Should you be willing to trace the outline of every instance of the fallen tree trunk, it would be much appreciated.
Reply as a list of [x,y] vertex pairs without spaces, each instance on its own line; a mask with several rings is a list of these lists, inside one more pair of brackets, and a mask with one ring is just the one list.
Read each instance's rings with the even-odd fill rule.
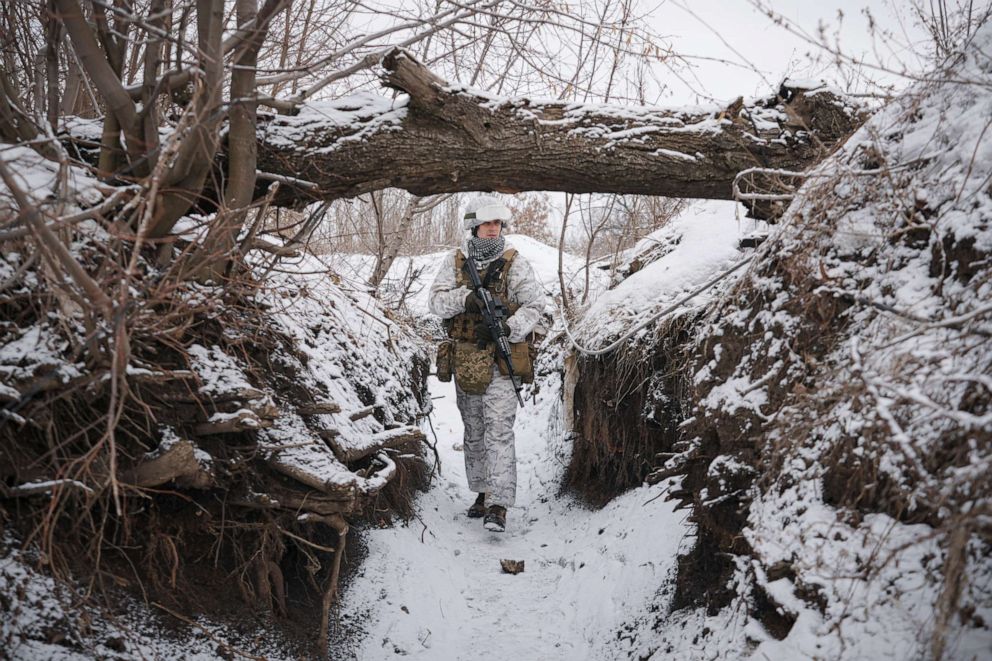
[[622,193],[732,200],[732,184],[739,171],[756,167],[801,171],[823,158],[862,122],[866,114],[854,104],[826,88],[811,90],[784,85],[777,96],[745,103],[741,98],[725,108],[662,109],[653,107],[590,105],[538,101],[525,98],[500,99],[448,84],[404,51],[394,51],[383,60],[384,84],[409,94],[394,101],[365,94],[303,108],[298,116],[267,117],[259,128],[259,168],[283,181],[275,203],[297,206],[318,199],[348,197],[387,187],[403,188],[417,195],[480,190],[502,191],[552,190],[576,193]]

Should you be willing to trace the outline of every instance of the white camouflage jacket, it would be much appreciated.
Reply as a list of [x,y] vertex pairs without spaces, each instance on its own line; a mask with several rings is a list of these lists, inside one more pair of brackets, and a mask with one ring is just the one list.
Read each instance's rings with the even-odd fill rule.
[[[535,275],[533,269],[527,260],[518,252],[507,273],[507,294],[510,301],[520,306],[516,312],[506,320],[510,330],[508,340],[512,343],[523,341],[539,322],[546,303],[546,296]],[[443,319],[447,319],[465,311],[464,302],[471,289],[464,286],[458,287],[456,283],[455,260],[456,251],[452,250],[445,256],[430,290],[429,299],[429,310]],[[497,258],[477,263],[482,269]],[[462,252],[467,255],[467,241],[463,241]],[[504,252],[513,247],[510,242],[506,241]]]

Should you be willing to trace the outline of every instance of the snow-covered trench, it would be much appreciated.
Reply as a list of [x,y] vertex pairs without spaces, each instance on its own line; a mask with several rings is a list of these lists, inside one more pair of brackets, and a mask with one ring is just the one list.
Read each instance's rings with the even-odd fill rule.
[[[467,490],[461,447],[462,427],[452,384],[438,383],[432,376],[430,386],[435,402],[434,420],[442,471],[428,492],[419,496],[419,516],[407,524],[364,532],[368,554],[343,597],[340,618],[365,632],[346,658],[383,659],[401,655],[424,659],[522,660],[527,659],[624,659],[639,646],[635,636],[625,634],[637,620],[652,617],[651,611],[666,608],[659,592],[674,573],[676,556],[688,530],[684,512],[673,512],[673,504],[664,500],[662,486],[634,489],[594,512],[558,492],[567,457],[554,417],[557,391],[550,389],[520,410],[516,424],[518,471],[517,505],[508,512],[508,530],[502,534],[485,531],[480,520],[464,515],[474,495]],[[525,572],[515,575],[501,572],[500,559],[524,560]]]
[[[360,532],[368,551],[343,593],[338,617],[345,648],[334,650],[345,659],[385,659],[403,655],[422,659],[523,661],[533,659],[608,660],[649,658],[660,645],[657,632],[667,622],[678,556],[691,548],[694,527],[666,496],[669,482],[635,488],[616,498],[600,510],[594,510],[562,492],[563,477],[572,452],[563,429],[561,374],[552,372],[539,385],[537,399],[526,397],[515,424],[518,479],[516,506],[509,509],[506,533],[487,532],[479,519],[469,519],[465,513],[475,496],[467,488],[461,445],[463,429],[455,401],[454,384],[429,380],[435,410],[430,414],[442,467],[428,491],[417,497],[418,516],[406,524]],[[599,343],[617,327],[698,285],[737,255],[738,227],[733,203],[700,203],[630,251],[636,255],[653,247],[666,256],[607,293],[604,272],[595,269],[591,272],[595,314],[585,314],[585,328],[577,328],[584,342]],[[519,234],[509,238],[531,264],[550,297],[558,295],[558,251]],[[566,254],[564,266],[569,283],[582,281],[584,262]],[[501,572],[500,559],[524,560],[525,572],[515,575]],[[411,299],[411,308],[422,316],[428,314],[426,286]],[[419,258],[427,268],[426,282],[433,279],[439,258]]]

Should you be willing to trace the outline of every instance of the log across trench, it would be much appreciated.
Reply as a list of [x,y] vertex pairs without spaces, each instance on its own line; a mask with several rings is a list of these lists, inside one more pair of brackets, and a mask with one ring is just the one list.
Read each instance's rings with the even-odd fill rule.
[[260,186],[281,182],[273,203],[299,207],[315,200],[348,197],[387,187],[399,187],[417,195],[482,190],[509,192],[540,190],[580,193],[627,193],[687,198],[732,199],[734,177],[747,169],[803,170],[825,157],[866,118],[860,105],[828,88],[784,84],[774,96],[746,101],[742,97],[724,107],[669,108],[568,103],[524,98],[498,98],[445,82],[404,50],[394,50],[382,61],[382,83],[404,93],[395,100],[367,93],[303,106],[296,116],[262,115],[258,121]]

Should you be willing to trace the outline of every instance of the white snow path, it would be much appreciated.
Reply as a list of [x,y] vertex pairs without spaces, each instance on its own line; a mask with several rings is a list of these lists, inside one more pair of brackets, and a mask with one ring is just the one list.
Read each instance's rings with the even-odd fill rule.
[[[466,486],[461,445],[462,428],[452,386],[430,379],[436,408],[433,417],[444,474],[418,499],[419,519],[387,529],[364,531],[368,554],[343,597],[341,617],[366,632],[352,659],[383,659],[407,656],[417,659],[522,661],[530,659],[623,659],[636,643],[619,635],[623,625],[646,617],[655,603],[663,614],[668,606],[657,593],[674,571],[676,554],[688,528],[683,513],[672,512],[673,504],[658,497],[661,487],[641,487],[619,497],[600,511],[592,511],[557,493],[567,457],[561,457],[561,440],[547,438],[552,403],[539,399],[518,412],[516,431],[518,470],[517,505],[509,510],[507,533],[485,532],[480,519],[468,519],[464,513],[474,496]],[[525,560],[526,570],[517,576],[501,573],[499,559]]]

